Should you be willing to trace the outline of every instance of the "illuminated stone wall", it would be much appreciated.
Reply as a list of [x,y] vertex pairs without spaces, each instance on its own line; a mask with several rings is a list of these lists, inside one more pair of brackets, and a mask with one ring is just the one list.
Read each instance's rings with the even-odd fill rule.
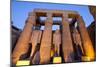
[[[54,50],[54,56],[52,57],[58,56],[62,58],[62,62],[67,62],[84,61],[89,61],[94,60],[95,56],[92,44],[86,28],[85,25],[83,18],[79,15],[79,13],[75,11],[71,11],[55,10],[37,9],[33,10],[35,11],[30,12],[28,18],[27,18],[25,26],[19,38],[15,48],[12,55],[12,61],[15,65],[17,61],[20,60],[22,55],[28,54],[28,51],[31,50],[30,55],[27,59],[28,59],[33,62],[31,63],[33,64],[37,63],[39,64],[43,64],[52,63],[51,58],[51,51],[52,51],[51,47],[53,46]],[[61,17],[63,21],[54,23],[53,18],[54,17]],[[53,30],[52,27],[54,25],[59,25],[59,30]],[[46,20],[43,22],[41,22],[40,17],[46,17]],[[39,55],[37,60],[39,60],[36,63],[36,55]],[[43,25],[44,27],[44,29],[42,31],[41,28]],[[30,50],[30,44],[32,48]],[[24,58],[23,60],[25,60]],[[70,19],[72,20],[69,20]]]

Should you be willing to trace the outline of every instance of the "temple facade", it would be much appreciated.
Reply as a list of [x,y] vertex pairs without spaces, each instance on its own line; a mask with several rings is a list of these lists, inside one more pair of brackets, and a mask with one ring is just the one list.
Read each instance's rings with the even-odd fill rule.
[[[22,32],[17,42],[13,52],[12,55],[12,60],[13,64],[14,64],[18,63],[16,62],[22,59],[23,60],[27,59],[31,61],[32,64],[45,64],[52,63],[52,58],[57,57],[61,57],[62,61],[62,62],[66,63],[67,62],[86,61],[91,61],[95,60],[95,54],[92,43],[89,36],[87,29],[85,25],[85,23],[82,17],[79,13],[75,11],[59,10],[55,10],[39,9],[35,9],[31,12],[30,12],[26,21],[26,23]],[[59,29],[54,30],[52,29],[53,25],[58,25],[59,27]],[[53,17],[58,17],[62,19],[58,21],[54,21]],[[41,18],[41,17],[45,17],[46,19],[42,21]],[[44,29],[40,29],[43,27],[44,25]]]

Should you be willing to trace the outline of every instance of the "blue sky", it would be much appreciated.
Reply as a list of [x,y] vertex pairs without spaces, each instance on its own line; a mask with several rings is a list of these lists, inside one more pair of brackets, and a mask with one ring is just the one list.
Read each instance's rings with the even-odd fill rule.
[[94,20],[92,16],[89,11],[88,7],[85,5],[81,5],[83,6],[79,5],[65,4],[59,4],[49,3],[45,3],[31,2],[23,2],[12,0],[11,11],[11,20],[13,21],[13,25],[14,25],[19,28],[22,29],[23,29],[23,28],[25,24],[25,22],[28,16],[28,13],[32,11],[36,8],[46,9],[50,9],[65,10],[72,10],[80,12],[79,13],[83,18],[85,22],[86,26],[89,26],[87,25],[92,24],[90,23]]

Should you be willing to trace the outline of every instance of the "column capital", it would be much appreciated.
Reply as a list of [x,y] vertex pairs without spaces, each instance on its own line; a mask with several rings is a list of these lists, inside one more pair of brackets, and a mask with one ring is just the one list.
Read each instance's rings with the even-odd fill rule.
[[67,13],[63,13],[62,18],[62,23],[64,23],[64,24],[69,22],[68,19],[68,14]]
[[62,16],[64,17],[62,18],[68,18],[68,13],[66,13],[64,12]]
[[47,16],[46,22],[48,22],[52,24],[53,23],[53,19],[52,14],[53,13],[49,12],[48,11]]
[[47,17],[52,17],[52,13],[51,12],[47,12],[46,16],[47,14]]
[[36,23],[36,16],[34,12],[29,12],[27,20],[27,22],[32,24],[35,25]]

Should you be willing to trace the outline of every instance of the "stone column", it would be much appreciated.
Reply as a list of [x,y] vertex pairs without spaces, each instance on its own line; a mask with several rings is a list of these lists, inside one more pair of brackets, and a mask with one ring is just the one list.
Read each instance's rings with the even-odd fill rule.
[[12,55],[12,61],[15,65],[16,63],[20,58],[23,54],[27,53],[29,46],[30,45],[28,45],[31,34],[33,25],[37,24],[35,22],[35,17],[34,13],[29,13],[29,16],[24,28],[23,31],[20,36],[17,43]]
[[63,19],[62,22],[62,45],[63,53],[64,61],[67,62],[72,62],[73,58],[73,49],[71,35],[69,26],[68,15],[65,13],[64,12],[62,19]]
[[95,55],[91,41],[86,28],[85,25],[85,24],[81,16],[78,15],[77,20],[80,33],[82,41],[85,54],[86,55],[83,59],[83,61],[86,60],[84,61],[89,61],[94,60],[95,56]]
[[50,61],[50,55],[51,47],[52,33],[52,22],[53,24],[52,18],[52,14],[51,13],[47,13],[47,19],[45,23],[45,29],[44,29],[41,43],[40,50],[40,64],[43,64],[51,62]]

